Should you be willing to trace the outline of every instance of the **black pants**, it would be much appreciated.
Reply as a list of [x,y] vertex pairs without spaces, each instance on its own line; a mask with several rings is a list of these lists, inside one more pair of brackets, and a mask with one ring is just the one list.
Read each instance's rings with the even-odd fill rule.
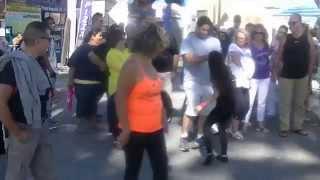
[[108,98],[107,107],[107,119],[109,126],[109,130],[115,138],[118,137],[121,131],[118,125],[118,118],[116,113],[115,96],[116,95],[113,95]]
[[228,119],[222,120],[217,116],[213,115],[214,116],[209,116],[206,120],[204,124],[204,129],[203,127],[204,135],[204,143],[208,154],[212,154],[212,148],[213,150],[211,139],[212,135],[211,130],[212,125],[216,123],[217,123],[219,132],[220,145],[221,151],[220,149],[220,154],[225,155],[227,155],[228,144],[228,140],[226,132],[226,130],[228,127],[232,116],[228,117]]
[[235,106],[235,118],[239,120],[244,120],[249,109],[250,104],[249,99],[249,90],[245,88],[235,88],[235,99],[236,97]]
[[77,101],[76,110],[78,119],[79,118],[89,118],[92,116],[96,115],[98,107],[98,103],[100,99],[104,92],[104,86],[101,82],[101,84],[88,85],[76,84],[75,89],[75,93]]
[[0,155],[3,154],[5,154],[5,142],[4,144],[5,133],[2,127],[2,123],[0,121]]
[[128,143],[124,149],[125,151],[125,158],[126,164],[125,175],[124,180],[138,180],[139,173],[141,166],[143,158],[144,150],[146,150],[149,156],[151,164],[153,171],[153,180],[168,180],[168,161],[165,142],[163,130],[152,133],[141,133],[133,132],[130,134],[130,138]]

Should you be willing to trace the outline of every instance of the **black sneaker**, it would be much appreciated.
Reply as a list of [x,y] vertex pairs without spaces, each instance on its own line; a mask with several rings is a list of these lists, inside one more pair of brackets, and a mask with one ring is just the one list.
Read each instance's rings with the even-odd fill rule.
[[180,141],[179,150],[183,152],[188,152],[189,151],[188,140],[187,138],[181,138]]
[[210,165],[212,162],[213,158],[213,154],[209,153],[211,154],[207,154],[203,162],[203,165],[206,166]]
[[218,160],[222,162],[226,162],[225,163],[229,161],[227,160],[229,160],[227,155],[219,155],[215,158]]

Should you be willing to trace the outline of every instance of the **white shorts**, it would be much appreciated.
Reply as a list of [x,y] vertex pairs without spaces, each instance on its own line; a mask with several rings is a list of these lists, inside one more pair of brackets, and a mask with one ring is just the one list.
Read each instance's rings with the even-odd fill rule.
[[192,87],[184,88],[187,100],[187,106],[186,108],[185,115],[192,117],[198,116],[198,114],[196,110],[196,106],[198,105],[209,98],[209,97],[213,95],[213,91],[212,86],[206,85],[193,85]]

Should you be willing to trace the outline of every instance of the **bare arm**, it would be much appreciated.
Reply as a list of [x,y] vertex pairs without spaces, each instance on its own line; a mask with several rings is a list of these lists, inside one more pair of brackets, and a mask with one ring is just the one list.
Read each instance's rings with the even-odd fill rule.
[[242,67],[241,60],[240,61],[241,57],[239,53],[231,52],[229,55],[231,59],[231,62],[237,65],[238,66]]
[[309,65],[308,73],[309,77],[309,80],[311,80],[314,67],[316,63],[316,50],[315,45],[313,41],[310,33],[308,33],[308,36],[309,48],[310,46],[309,51],[310,56]]
[[92,51],[91,51],[88,56],[91,62],[92,63],[98,66],[100,70],[101,71],[105,71],[106,69],[106,63],[102,60]]
[[69,88],[73,86],[74,84],[74,80],[75,68],[74,67],[70,67],[69,71],[68,82],[68,86]]
[[8,85],[0,84],[0,120],[8,130],[10,134],[11,134],[16,137],[19,137],[21,132],[19,127],[16,122],[15,122],[11,113],[9,109],[8,104],[10,98],[13,92],[13,88],[12,87]]
[[183,60],[191,64],[199,64],[205,61],[208,61],[208,55],[198,56],[191,53],[187,53],[189,54],[184,54],[183,56]]
[[136,77],[137,73],[135,69],[135,65],[136,66],[132,60],[128,60],[128,61],[123,67],[120,73],[120,75],[118,83],[118,91],[116,92],[115,99],[117,114],[121,127],[123,132],[129,132],[129,121],[128,116],[127,101],[129,94],[131,91],[133,87],[136,82]]
[[273,61],[272,70],[272,79],[274,80],[278,79],[278,75],[281,70],[283,63],[283,59],[284,45],[286,41],[286,39],[284,39],[284,40],[280,42],[279,48],[277,52],[276,50],[276,57],[274,63]]

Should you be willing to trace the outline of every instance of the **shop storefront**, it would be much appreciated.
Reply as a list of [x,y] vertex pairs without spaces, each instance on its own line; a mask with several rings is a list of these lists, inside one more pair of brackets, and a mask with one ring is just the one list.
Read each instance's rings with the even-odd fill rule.
[[9,45],[12,44],[12,39],[19,34],[23,32],[27,24],[33,21],[40,21],[49,16],[53,18],[55,22],[54,30],[51,32],[54,40],[56,52],[57,62],[60,62],[61,53],[63,45],[64,34],[64,30],[67,13],[67,0],[49,0],[51,1],[45,0],[8,0],[6,1],[4,21],[5,27],[5,35],[6,39],[9,43]]

